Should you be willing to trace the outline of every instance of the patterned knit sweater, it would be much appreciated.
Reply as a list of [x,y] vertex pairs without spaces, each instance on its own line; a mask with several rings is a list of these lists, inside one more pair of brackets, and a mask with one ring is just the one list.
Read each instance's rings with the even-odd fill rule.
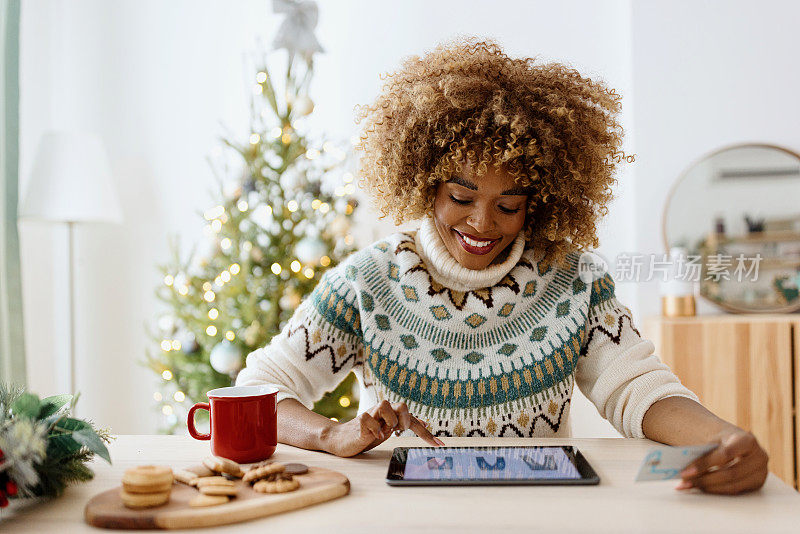
[[599,411],[623,436],[643,438],[642,420],[651,403],[674,394],[698,400],[655,354],[653,343],[639,335],[628,308],[616,299],[613,279],[607,271],[586,284],[578,274],[579,252],[569,255],[569,268],[544,267],[539,252],[525,246],[522,232],[501,256],[499,262],[479,271],[462,267],[447,250],[430,217],[415,231],[394,233],[351,255],[335,268],[326,271],[320,282],[268,345],[249,354],[237,385],[269,383],[278,386],[278,401],[293,397],[310,409],[325,392],[333,389],[353,370],[360,385],[359,414],[383,400],[406,402],[412,415],[428,423],[432,434],[439,436],[570,436],[568,414],[574,382]]

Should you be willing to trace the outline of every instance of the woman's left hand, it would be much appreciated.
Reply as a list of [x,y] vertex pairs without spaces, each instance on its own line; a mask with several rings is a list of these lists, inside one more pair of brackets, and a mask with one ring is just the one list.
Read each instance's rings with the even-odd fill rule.
[[718,447],[696,460],[680,473],[683,481],[675,488],[681,490],[695,487],[708,493],[733,495],[759,489],[765,482],[768,472],[768,455],[759,444],[753,434],[735,426],[732,426],[721,431],[712,439],[712,443],[718,443]]

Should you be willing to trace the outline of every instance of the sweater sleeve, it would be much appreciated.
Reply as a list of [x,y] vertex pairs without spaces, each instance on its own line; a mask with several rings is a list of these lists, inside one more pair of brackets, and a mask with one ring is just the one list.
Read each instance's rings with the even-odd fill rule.
[[614,281],[610,275],[606,272],[593,282],[586,328],[586,333],[575,373],[576,382],[580,390],[596,407],[601,415],[605,418],[625,437],[644,438],[642,423],[645,413],[654,402],[670,396],[683,396],[699,402],[697,395],[682,384],[677,376],[654,354],[655,346],[651,340],[643,338],[633,323],[631,311],[616,298]]
[[326,271],[318,284],[312,292],[299,306],[280,332],[272,338],[269,344],[250,353],[246,358],[246,367],[238,374],[236,385],[255,385],[267,383],[278,387],[277,402],[293,397],[309,409],[326,393],[334,389],[360,361],[363,354],[360,318],[355,290],[345,278],[340,267]]

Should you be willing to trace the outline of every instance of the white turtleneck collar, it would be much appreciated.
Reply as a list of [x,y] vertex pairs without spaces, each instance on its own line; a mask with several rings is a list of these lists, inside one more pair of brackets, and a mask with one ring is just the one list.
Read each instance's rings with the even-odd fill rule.
[[524,231],[520,231],[515,240],[510,246],[506,259],[500,263],[490,265],[483,269],[475,270],[464,267],[450,253],[439,233],[431,216],[426,216],[415,236],[415,240],[417,252],[425,263],[432,277],[441,284],[457,291],[468,291],[496,285],[519,262],[525,247],[525,238]]

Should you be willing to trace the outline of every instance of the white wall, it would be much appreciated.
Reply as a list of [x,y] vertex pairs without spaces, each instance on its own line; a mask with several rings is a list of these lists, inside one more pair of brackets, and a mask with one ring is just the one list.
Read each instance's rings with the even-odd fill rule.
[[[153,405],[154,375],[137,363],[150,345],[143,327],[157,316],[158,307],[153,292],[160,280],[155,265],[167,259],[166,233],[180,233],[186,246],[202,238],[202,224],[196,212],[209,206],[213,178],[204,158],[216,147],[220,121],[240,135],[246,134],[248,80],[252,73],[243,71],[242,55],[259,35],[269,42],[279,20],[271,14],[271,3],[263,1],[95,1],[25,0],[22,12],[21,173],[24,193],[36,143],[43,130],[55,127],[95,130],[105,138],[126,220],[123,226],[80,227],[77,239],[77,332],[79,412],[120,433],[154,432],[157,418]],[[534,55],[571,64],[586,75],[603,78],[624,96],[624,125],[632,127],[631,12],[630,2],[469,1],[409,2],[321,0],[318,38],[328,52],[318,57],[310,94],[317,104],[309,126],[346,139],[355,132],[353,106],[371,102],[382,85],[379,74],[396,68],[403,56],[423,51],[459,32],[495,37],[510,55]],[[31,388],[44,395],[61,389],[52,363],[64,358],[65,291],[63,231],[36,223],[21,224],[26,337]],[[609,257],[634,247],[635,230],[632,175],[620,174],[619,197],[601,231],[601,252]],[[613,430],[579,394],[572,409],[577,434],[614,435]],[[620,295],[635,308],[634,287],[620,288]],[[389,221],[382,222],[380,233],[393,231]],[[360,234],[358,243],[365,244],[375,236]]]
[[[693,161],[727,144],[750,142],[772,143],[800,151],[800,100],[797,95],[800,78],[797,55],[800,45],[796,21],[800,19],[800,3],[776,0],[757,2],[742,0],[716,1],[674,0],[667,2],[633,2],[633,91],[635,95],[635,199],[636,251],[665,253],[661,230],[661,217],[669,187]],[[657,282],[639,285],[638,303],[641,316],[660,313]],[[698,313],[719,313],[710,305],[700,300]]]

